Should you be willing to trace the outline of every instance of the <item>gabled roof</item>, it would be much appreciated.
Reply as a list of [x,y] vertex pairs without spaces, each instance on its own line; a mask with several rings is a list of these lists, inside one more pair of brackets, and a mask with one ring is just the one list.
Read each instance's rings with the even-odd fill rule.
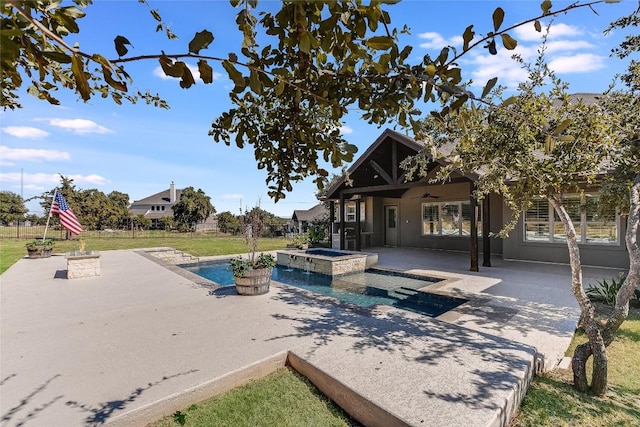
[[321,203],[307,210],[294,210],[292,218],[295,221],[311,221],[323,219],[323,217],[328,216],[329,212],[324,203]]
[[[326,199],[338,199],[341,192],[365,195],[374,195],[386,197],[401,197],[410,187],[415,185],[424,178],[416,177],[410,182],[405,180],[404,172],[399,166],[402,161],[411,156],[415,155],[425,148],[424,144],[409,137],[387,128],[356,161],[349,168],[347,173],[352,185],[348,185],[347,177],[343,176],[326,191]],[[433,159],[433,167],[443,166],[449,163],[443,158]],[[471,180],[477,179],[477,176],[465,175],[464,179]]]
[[[151,205],[166,204],[170,203],[170,189],[165,190],[140,200],[134,201],[131,206],[133,207],[137,205]],[[182,191],[181,189],[176,189],[176,202],[180,200],[180,198]]]

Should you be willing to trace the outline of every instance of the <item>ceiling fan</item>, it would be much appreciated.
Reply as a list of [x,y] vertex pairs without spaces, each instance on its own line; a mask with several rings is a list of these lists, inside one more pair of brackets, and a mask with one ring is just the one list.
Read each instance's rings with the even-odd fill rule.
[[414,197],[411,199],[421,199],[430,198],[437,199],[441,197],[428,192],[425,192],[425,193],[419,196]]

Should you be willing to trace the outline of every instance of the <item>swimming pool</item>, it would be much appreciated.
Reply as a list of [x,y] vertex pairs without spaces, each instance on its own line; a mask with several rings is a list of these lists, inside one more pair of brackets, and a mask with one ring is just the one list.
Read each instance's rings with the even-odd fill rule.
[[[419,289],[441,280],[432,278],[379,269],[369,269],[363,272],[350,274],[334,277],[279,265],[273,271],[272,279],[281,283],[310,291],[319,294],[336,298],[341,301],[363,307],[370,307],[376,305],[386,305],[404,309],[432,317],[436,317],[468,301],[463,299],[419,291]],[[187,270],[224,286],[230,286],[234,284],[233,277],[227,263],[215,263],[190,266],[182,266]]]

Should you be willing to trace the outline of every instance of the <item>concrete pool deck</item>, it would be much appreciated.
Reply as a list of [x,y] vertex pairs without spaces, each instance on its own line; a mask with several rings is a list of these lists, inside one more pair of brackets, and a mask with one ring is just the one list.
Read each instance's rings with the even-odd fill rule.
[[[172,413],[177,405],[231,385],[253,366],[255,371],[280,364],[287,354],[313,372],[319,371],[335,389],[343,388],[381,411],[401,425],[447,426],[452,425],[485,426],[504,425],[522,396],[533,373],[536,351],[545,355],[545,364],[551,365],[568,344],[578,315],[568,287],[568,267],[494,260],[494,266],[473,274],[464,270],[469,257],[461,254],[376,248],[381,267],[425,273],[433,271],[452,277],[436,291],[472,297],[470,303],[436,320],[397,309],[370,311],[353,309],[273,285],[269,294],[245,298],[226,291],[214,292],[133,251],[102,251],[100,276],[67,281],[65,256],[36,260],[22,259],[0,276],[0,426],[54,426],[143,425],[161,413]],[[617,270],[585,270],[585,281],[617,275]]]

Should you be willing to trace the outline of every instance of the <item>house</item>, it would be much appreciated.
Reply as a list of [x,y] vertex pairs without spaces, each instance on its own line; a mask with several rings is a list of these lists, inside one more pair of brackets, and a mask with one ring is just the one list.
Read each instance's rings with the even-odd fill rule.
[[[166,218],[173,218],[173,206],[179,202],[182,191],[181,189],[177,189],[172,181],[168,189],[139,200],[133,202],[129,208],[130,215],[134,218],[141,215],[146,218],[152,221],[151,228],[164,228],[162,220]],[[202,223],[196,225],[196,231],[208,231],[212,230],[217,231],[217,220],[214,214]]]
[[[479,203],[471,196],[478,176],[454,174],[446,182],[432,183],[438,169],[446,164],[445,159],[432,159],[428,166],[426,177],[407,181],[399,165],[403,160],[421,151],[423,145],[409,137],[386,129],[353,164],[347,172],[353,185],[348,185],[344,176],[326,191],[326,200],[330,202],[330,210],[333,248],[362,250],[369,246],[380,246],[424,248],[470,252],[470,270],[478,272],[480,252],[483,266],[491,266],[491,255],[508,259],[545,262],[568,263],[569,257],[563,229],[545,198],[538,200],[520,219],[514,230],[504,239],[489,237],[490,233],[499,232],[512,216],[499,194],[491,194]],[[583,210],[578,209],[576,228],[579,232],[582,265],[628,268],[629,260],[624,241],[625,223],[616,213],[612,213],[613,220],[605,221],[588,207]],[[583,205],[577,195],[573,199],[569,196],[566,203],[569,208]],[[598,193],[586,193],[585,198],[593,197]]]
[[307,232],[310,224],[316,221],[321,221],[327,219],[329,216],[329,211],[324,203],[320,203],[307,210],[294,210],[290,223],[290,231],[301,234]]

